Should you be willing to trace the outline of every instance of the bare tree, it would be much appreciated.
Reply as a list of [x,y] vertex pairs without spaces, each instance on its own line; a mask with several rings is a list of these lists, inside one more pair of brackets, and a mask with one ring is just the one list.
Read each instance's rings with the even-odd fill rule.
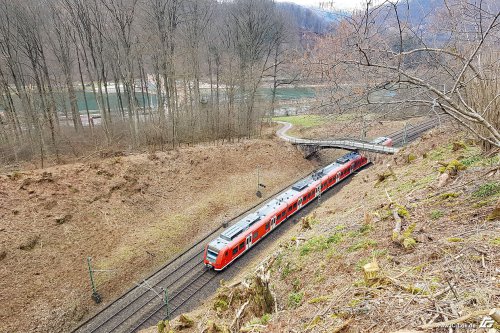
[[[500,147],[500,137],[498,117],[498,106],[500,94],[498,87],[499,18],[500,14],[498,2],[480,0],[469,2],[458,0],[447,0],[437,14],[427,13],[435,19],[427,22],[412,22],[410,14],[412,2],[386,2],[372,7],[368,1],[365,10],[345,19],[343,27],[349,31],[344,47],[333,57],[337,60],[327,63],[332,70],[343,66],[353,72],[370,74],[370,89],[391,89],[399,91],[402,97],[392,101],[375,102],[368,100],[367,104],[379,104],[408,105],[439,109],[460,123],[484,142],[486,148],[491,146]],[[428,38],[429,32],[434,32],[435,39]],[[448,18],[444,21],[439,15],[444,15]]]

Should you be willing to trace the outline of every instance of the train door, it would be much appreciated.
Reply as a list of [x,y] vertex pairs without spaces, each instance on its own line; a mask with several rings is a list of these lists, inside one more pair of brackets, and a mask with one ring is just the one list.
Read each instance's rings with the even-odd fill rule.
[[302,197],[298,199],[298,206],[297,210],[299,210],[302,206]]
[[341,172],[338,172],[336,176],[336,182],[339,182],[341,174]]
[[355,163],[351,164],[350,169],[350,173],[352,174],[354,170],[354,164]]
[[271,223],[271,230],[275,228],[276,226],[276,216],[272,218]]
[[316,189],[316,196],[320,196],[321,194],[321,188],[322,188],[321,184],[317,186]]
[[248,250],[251,247],[252,243],[252,234],[249,234],[246,238],[246,246]]

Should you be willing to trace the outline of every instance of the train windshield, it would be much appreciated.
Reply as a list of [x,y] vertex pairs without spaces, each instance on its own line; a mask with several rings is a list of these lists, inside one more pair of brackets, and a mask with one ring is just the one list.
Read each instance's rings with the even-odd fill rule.
[[213,250],[209,248],[207,251],[207,259],[211,262],[215,262],[218,254],[218,252]]

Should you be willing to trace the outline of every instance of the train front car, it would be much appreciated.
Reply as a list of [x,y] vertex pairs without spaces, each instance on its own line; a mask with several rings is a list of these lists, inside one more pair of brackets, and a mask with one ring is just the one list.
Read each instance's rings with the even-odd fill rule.
[[[259,207],[256,211],[247,215],[231,226],[226,229],[206,246],[204,254],[204,265],[218,271],[222,270],[246,252],[255,244],[286,220],[299,211],[305,206],[312,202],[328,189],[334,186],[368,163],[367,157],[357,152],[349,152],[332,163],[299,181],[282,193]],[[372,143],[388,146],[392,146],[392,139],[385,137],[381,137],[372,141]]]
[[393,143],[392,139],[388,137],[378,137],[372,141],[372,143],[382,145],[389,147],[392,147]]
[[204,263],[207,267],[216,269],[220,269],[223,265],[223,253],[225,253],[224,249],[225,249],[228,243],[219,237],[210,242],[205,248],[204,257]]

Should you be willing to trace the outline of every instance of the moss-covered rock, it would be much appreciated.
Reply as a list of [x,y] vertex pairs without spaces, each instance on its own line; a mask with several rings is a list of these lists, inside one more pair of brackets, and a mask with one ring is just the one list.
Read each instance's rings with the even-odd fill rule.
[[446,192],[448,193],[444,193],[440,195],[440,197],[442,200],[446,200],[452,198],[456,198],[460,196],[460,193],[452,192]]
[[406,157],[406,161],[408,164],[412,162],[417,159],[417,156],[415,154],[411,153],[409,153]]
[[499,200],[496,205],[492,212],[487,216],[487,219],[491,221],[495,220],[500,219],[500,200]]
[[183,329],[193,327],[194,323],[195,323],[193,319],[186,314],[181,314],[178,319],[178,322],[176,326],[176,329],[182,330]]
[[170,322],[167,320],[160,320],[157,325],[157,329],[158,333],[174,333],[170,325]]
[[223,312],[227,310],[229,306],[227,300],[221,297],[217,297],[214,303],[214,310],[215,310],[220,313],[221,312]]
[[454,142],[453,143],[452,150],[455,151],[462,150],[460,149],[464,149],[468,146],[462,141],[456,141]]
[[203,331],[203,333],[227,333],[231,332],[229,330],[225,325],[219,324],[211,320],[209,320],[206,325],[206,326]]
[[450,176],[454,176],[458,174],[458,172],[466,169],[466,166],[459,161],[455,159],[456,160],[452,160],[449,162],[439,162],[440,166],[441,165],[438,169],[440,173],[444,173],[447,172]]

